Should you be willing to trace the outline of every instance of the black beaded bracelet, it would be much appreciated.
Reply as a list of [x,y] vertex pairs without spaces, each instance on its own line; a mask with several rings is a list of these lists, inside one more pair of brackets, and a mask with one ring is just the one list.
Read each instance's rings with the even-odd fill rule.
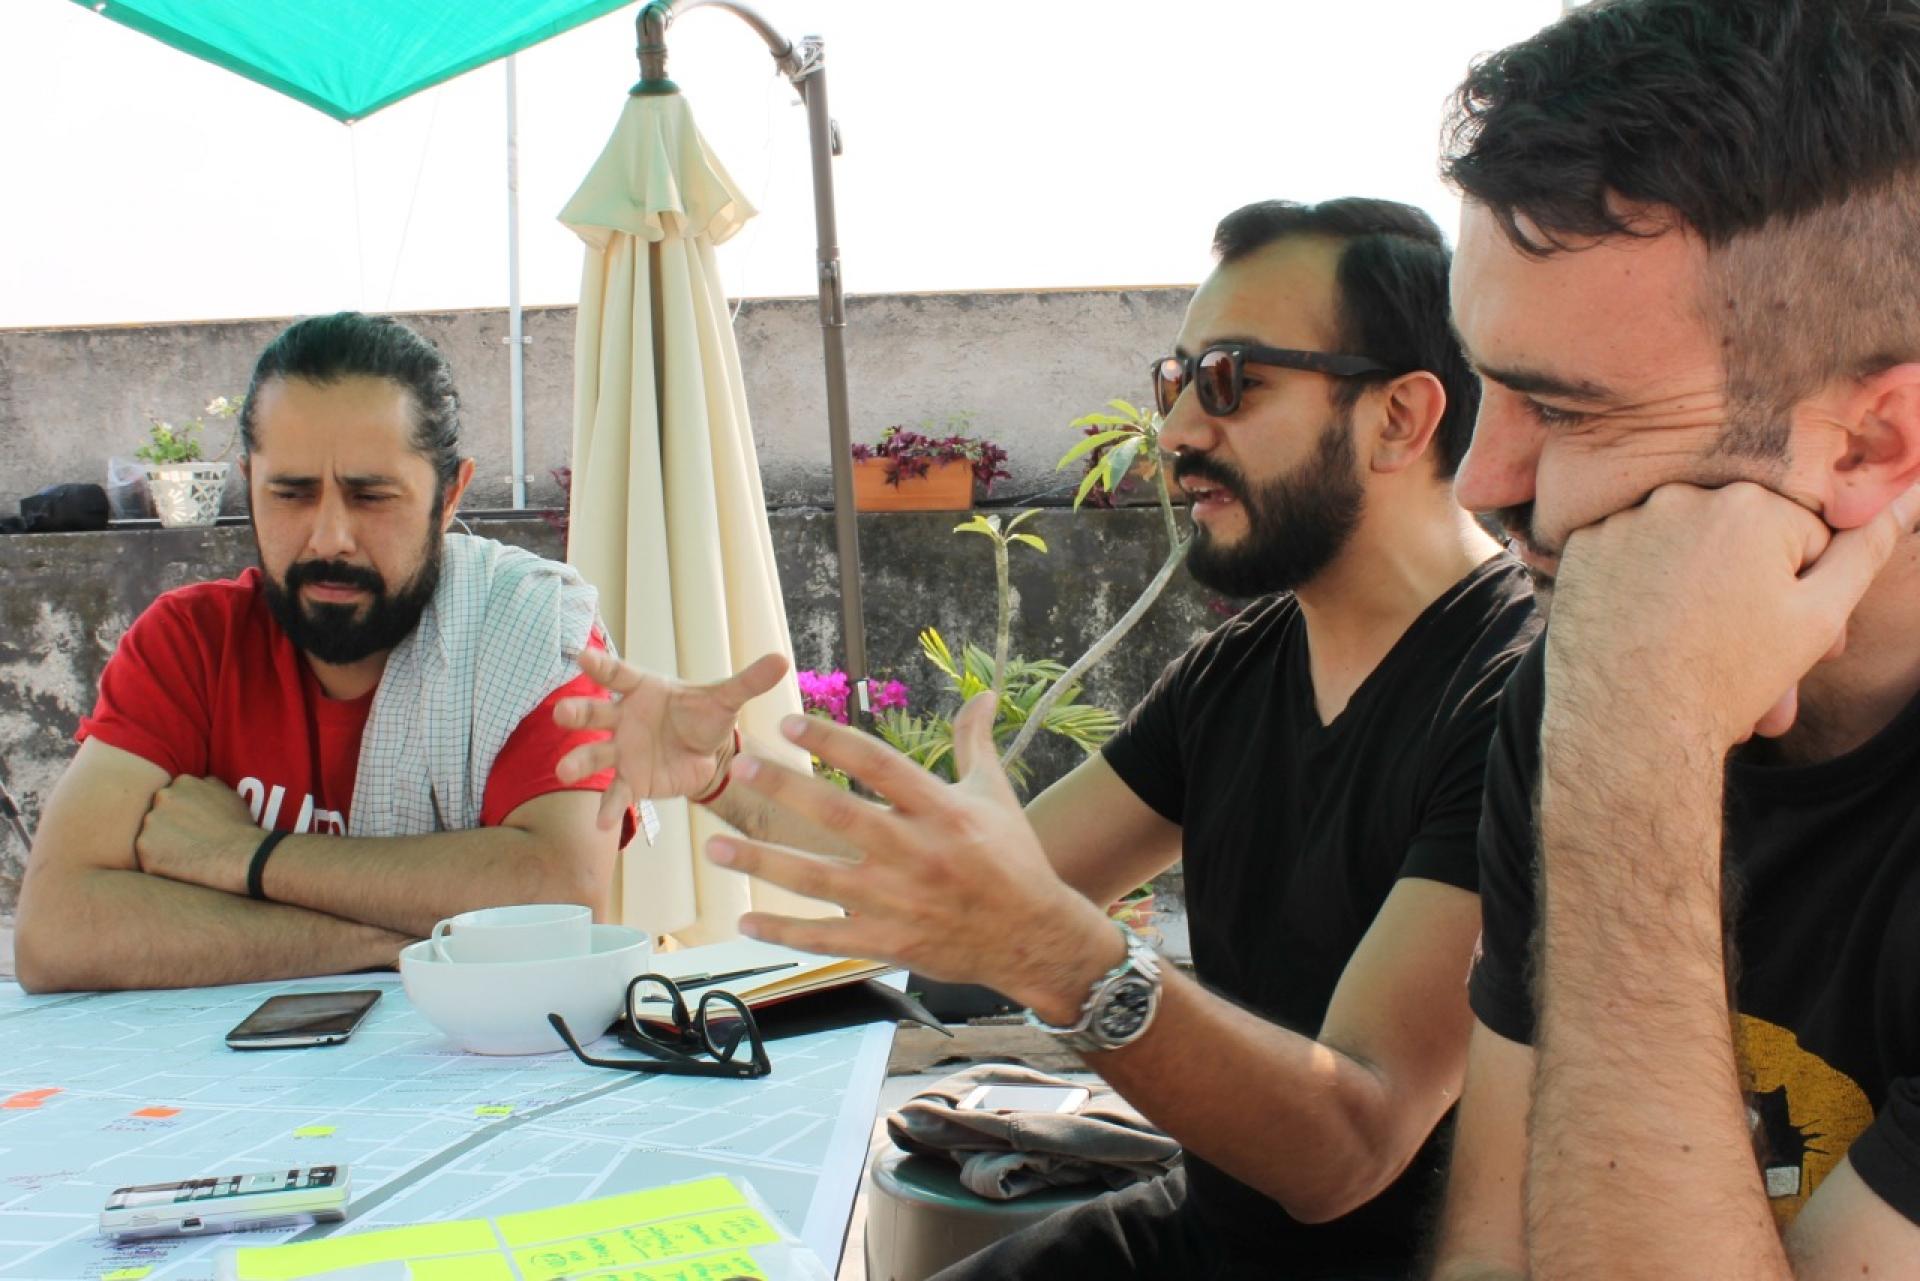
[[254,853],[247,874],[247,896],[257,901],[268,901],[263,886],[264,867],[269,857],[278,844],[292,833],[277,829],[266,834]]

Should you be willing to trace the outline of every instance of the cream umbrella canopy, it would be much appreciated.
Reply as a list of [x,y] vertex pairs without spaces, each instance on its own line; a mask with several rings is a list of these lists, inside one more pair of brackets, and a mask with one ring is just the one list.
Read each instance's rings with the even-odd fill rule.
[[[768,651],[792,655],[730,314],[719,281],[714,248],[737,232],[755,212],[700,136],[684,98],[678,92],[629,96],[611,140],[559,217],[586,245],[575,346],[575,399],[568,557],[598,590],[609,635],[627,662],[694,682],[718,681]],[[661,830],[651,847],[636,841],[622,859],[619,900],[626,923],[698,944],[734,936],[738,915],[750,908],[817,916],[837,910],[713,867],[697,852],[723,825],[707,811],[677,800],[657,803]],[[778,718],[802,710],[797,685],[792,676],[745,708],[740,727],[766,752],[785,752],[784,763],[805,770],[807,757],[777,734]]]

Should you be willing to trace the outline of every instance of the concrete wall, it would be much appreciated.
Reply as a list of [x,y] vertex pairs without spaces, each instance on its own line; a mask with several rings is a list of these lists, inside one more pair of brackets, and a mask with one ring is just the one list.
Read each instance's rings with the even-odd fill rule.
[[[1171,347],[1189,291],[1156,289],[869,296],[849,300],[849,387],[855,440],[876,437],[885,426],[968,412],[977,428],[1010,451],[1016,480],[995,494],[1023,495],[1061,484],[1052,464],[1076,436],[1065,424],[1114,396],[1145,400],[1147,362]],[[142,441],[150,414],[172,421],[195,416],[213,395],[242,393],[256,354],[288,321],[267,320],[49,330],[0,330],[0,512],[11,515],[20,496],[59,481],[102,480],[109,455],[129,455]],[[776,299],[744,301],[735,324],[769,505],[824,502],[830,491],[823,367],[816,300]],[[504,311],[466,311],[403,316],[448,354],[463,397],[468,451],[479,461],[469,507],[507,507],[510,493],[509,378]],[[549,473],[567,462],[571,442],[573,308],[535,308],[526,312],[526,454],[532,507],[557,505],[560,497]],[[215,422],[205,435],[214,450],[227,440],[227,424]]]
[[[0,769],[32,824],[71,754],[73,729],[92,704],[100,671],[132,619],[159,593],[186,583],[236,573],[255,558],[249,530],[232,525],[206,530],[130,530],[89,534],[0,536]],[[862,560],[871,665],[912,685],[915,708],[924,708],[942,689],[914,640],[919,628],[936,625],[956,648],[966,638],[990,649],[994,611],[991,548],[985,539],[952,534],[953,514],[862,516]],[[1165,549],[1158,510],[1137,508],[1110,512],[1046,510],[1022,527],[1042,535],[1052,550],[1045,557],[1017,548],[1013,563],[1015,654],[1073,659],[1129,606],[1161,562]],[[773,512],[773,534],[798,661],[804,667],[832,667],[838,649],[839,607],[831,514],[820,509]],[[1162,665],[1218,619],[1219,605],[1182,573],[1139,628],[1087,682],[1087,698],[1122,713],[1143,694]],[[554,556],[560,554],[560,535],[536,518],[476,522],[474,530]],[[24,853],[10,835],[0,832],[0,919],[12,910]],[[1069,746],[1036,754],[1040,786],[1079,757]]]

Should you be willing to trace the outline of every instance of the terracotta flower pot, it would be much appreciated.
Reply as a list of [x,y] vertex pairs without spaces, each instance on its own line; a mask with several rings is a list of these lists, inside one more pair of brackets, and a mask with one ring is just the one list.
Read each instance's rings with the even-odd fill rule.
[[853,474],[856,509],[860,511],[964,511],[973,508],[973,467],[967,460],[933,463],[925,476],[904,478],[898,485],[888,483],[888,460],[875,458],[855,461]]

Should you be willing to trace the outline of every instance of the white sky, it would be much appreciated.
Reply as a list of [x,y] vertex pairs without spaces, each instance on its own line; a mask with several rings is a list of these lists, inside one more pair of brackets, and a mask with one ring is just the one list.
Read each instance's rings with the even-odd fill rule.
[[[1222,213],[1253,198],[1371,194],[1423,205],[1452,233],[1458,207],[1434,174],[1441,105],[1473,56],[1519,39],[1560,14],[1561,0],[1033,0],[1011,5],[897,0],[764,0],[757,8],[790,37],[816,32],[827,39],[830,102],[846,144],[836,168],[841,245],[849,293],[1181,283],[1204,275],[1211,227]],[[508,297],[504,71],[495,63],[349,126],[101,18],[69,0],[6,0],[0,7],[0,326],[36,326],[504,305]],[[706,9],[672,27],[670,73],[687,93],[703,131],[763,215],[720,251],[730,294],[768,297],[813,293],[813,228],[804,114],[754,35],[730,14]],[[522,296],[527,305],[575,301],[581,246],[554,218],[605,141],[632,81],[635,5],[518,57]]]

